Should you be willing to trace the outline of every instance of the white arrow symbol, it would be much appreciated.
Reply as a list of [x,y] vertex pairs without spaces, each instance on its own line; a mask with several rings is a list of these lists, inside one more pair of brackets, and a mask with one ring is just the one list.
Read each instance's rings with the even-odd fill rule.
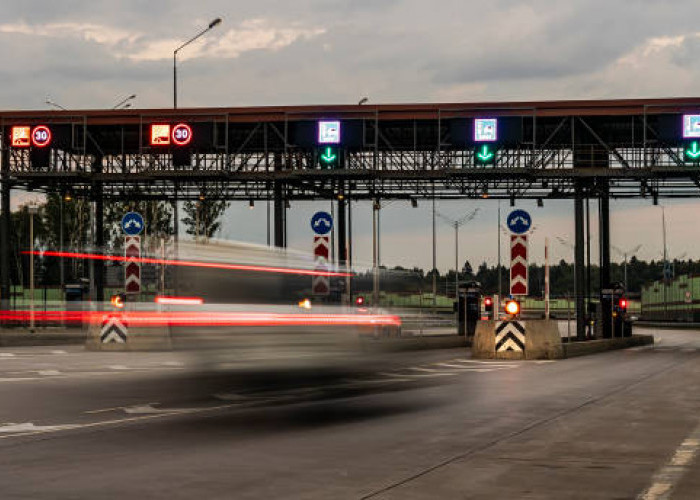
[[327,219],[323,218],[319,219],[317,219],[314,223],[314,227],[318,227],[320,224],[324,224],[326,227],[330,227],[331,226],[331,222]]
[[522,216],[518,216],[511,220],[510,225],[513,226],[517,225],[519,223],[525,226],[529,226],[529,221],[523,217]]

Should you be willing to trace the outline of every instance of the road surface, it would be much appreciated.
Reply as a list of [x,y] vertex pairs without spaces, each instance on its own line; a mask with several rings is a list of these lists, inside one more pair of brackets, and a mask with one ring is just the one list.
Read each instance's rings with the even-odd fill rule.
[[566,360],[510,362],[472,360],[468,351],[459,349],[392,354],[381,362],[358,368],[282,372],[250,369],[203,371],[200,359],[187,353],[90,353],[78,347],[54,348],[0,348],[0,496],[5,499],[110,498],[365,499],[482,498],[667,498],[698,498],[700,483],[700,331],[655,331],[658,345]]

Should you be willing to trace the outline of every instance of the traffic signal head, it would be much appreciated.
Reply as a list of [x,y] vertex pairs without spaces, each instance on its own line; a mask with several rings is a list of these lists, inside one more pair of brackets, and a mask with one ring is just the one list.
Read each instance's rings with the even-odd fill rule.
[[318,161],[320,168],[325,169],[331,169],[340,168],[341,162],[341,152],[339,148],[335,146],[326,145],[319,148],[318,153]]
[[619,307],[622,311],[626,311],[628,307],[628,300],[625,298],[620,298],[618,303]]
[[493,310],[493,299],[490,297],[485,297],[484,302],[485,310],[489,312]]
[[520,312],[520,303],[516,300],[510,299],[506,302],[505,309],[506,313],[507,313],[514,316],[519,314]]
[[685,144],[683,150],[683,156],[684,162],[689,163],[696,164],[700,163],[700,141],[694,140]]
[[474,151],[475,155],[475,165],[491,165],[495,164],[496,160],[496,152],[495,147],[491,144],[477,144]]
[[364,306],[365,302],[365,300],[364,296],[357,296],[355,300],[355,303],[357,307],[361,307]]

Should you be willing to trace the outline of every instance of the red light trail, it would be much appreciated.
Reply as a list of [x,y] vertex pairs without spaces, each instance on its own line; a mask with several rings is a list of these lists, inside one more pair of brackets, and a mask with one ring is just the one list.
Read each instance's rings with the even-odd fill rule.
[[[220,312],[210,311],[192,312],[176,311],[172,312],[142,311],[127,312],[98,311],[36,311],[33,315],[36,323],[62,322],[75,324],[90,323],[100,323],[107,317],[118,315],[131,326],[149,327],[176,326],[397,326],[401,326],[401,319],[394,315],[325,314],[292,313],[240,312]],[[28,321],[32,314],[28,311],[0,311],[0,322],[21,322]]]
[[[352,276],[352,273],[331,271],[322,271],[294,268],[288,268],[273,266],[265,266],[238,264],[232,264],[185,260],[167,259],[160,259],[143,257],[137,258],[130,257],[127,261],[145,264],[167,265],[189,267],[209,268],[229,270],[290,274],[312,276],[322,276],[345,277]],[[41,251],[23,251],[22,254],[49,257],[70,258],[107,261],[126,262],[127,258],[123,256],[107,255],[91,253],[75,252]]]

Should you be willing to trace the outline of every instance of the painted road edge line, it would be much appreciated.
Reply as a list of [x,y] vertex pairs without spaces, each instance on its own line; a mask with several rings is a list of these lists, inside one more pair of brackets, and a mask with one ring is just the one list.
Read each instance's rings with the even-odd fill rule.
[[640,500],[663,500],[671,498],[672,491],[678,484],[689,470],[700,450],[700,424],[694,430],[679,446],[669,461],[653,476],[652,483],[648,488],[637,497]]

